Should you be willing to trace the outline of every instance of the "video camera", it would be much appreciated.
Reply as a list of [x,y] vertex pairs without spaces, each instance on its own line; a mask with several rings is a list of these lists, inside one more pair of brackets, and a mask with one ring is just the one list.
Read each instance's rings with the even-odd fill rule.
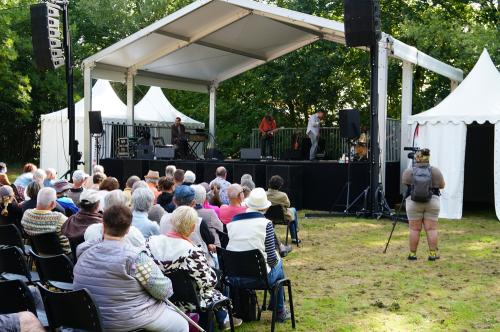
[[415,154],[417,151],[422,150],[418,147],[404,147],[403,150],[406,151],[412,151],[408,153],[408,158],[414,160]]

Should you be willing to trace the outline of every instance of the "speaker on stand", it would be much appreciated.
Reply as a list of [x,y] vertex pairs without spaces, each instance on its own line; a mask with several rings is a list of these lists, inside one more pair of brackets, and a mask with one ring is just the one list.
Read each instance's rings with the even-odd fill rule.
[[90,111],[89,114],[89,128],[91,136],[95,140],[96,158],[96,163],[99,164],[100,160],[100,154],[101,148],[100,139],[104,133],[101,114],[101,111]]

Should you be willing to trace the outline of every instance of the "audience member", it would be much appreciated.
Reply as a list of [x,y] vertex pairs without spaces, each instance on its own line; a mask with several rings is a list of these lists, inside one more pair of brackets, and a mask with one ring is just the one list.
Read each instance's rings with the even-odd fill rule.
[[16,201],[14,196],[14,192],[11,186],[4,185],[0,187],[0,224],[3,225],[13,224],[18,227],[20,231],[22,230],[21,223],[22,213],[22,209],[20,205]]
[[242,187],[247,187],[250,191],[254,189],[255,189],[255,184],[252,180],[247,178],[248,179],[243,179],[240,184],[241,184]]
[[250,190],[250,188],[246,186],[242,186],[243,194],[245,199],[248,198],[252,190],[251,188]]
[[166,212],[160,205],[156,204],[154,204],[151,208],[148,213],[148,219],[154,222],[155,222],[158,226],[161,220],[161,219]]
[[[37,199],[38,193],[42,187],[38,182],[31,182],[26,189],[26,195],[29,199],[25,200],[21,205],[23,215],[26,210],[36,208],[37,203]],[[56,207],[52,210],[65,214],[65,210],[60,204],[56,202]]]
[[43,184],[45,188],[46,187],[53,187],[53,182],[56,180],[57,176],[57,171],[53,168],[47,168],[46,171],[46,178]]
[[0,331],[11,332],[45,332],[45,330],[40,322],[36,316],[32,313],[28,311],[22,311],[22,312],[7,314],[0,314]]
[[206,201],[207,194],[204,188],[200,185],[191,185],[191,187],[194,191],[195,195],[195,203],[196,201],[195,209],[199,217],[206,222],[209,229],[211,233],[215,240],[214,244],[217,246],[221,246],[220,240],[217,231],[223,232],[223,225],[219,218],[214,210],[205,208],[204,209],[203,205]]
[[66,254],[71,254],[70,244],[69,243],[68,238],[61,233],[61,228],[67,218],[61,213],[52,211],[55,207],[57,198],[56,191],[52,188],[42,188],[38,193],[36,209],[28,209],[24,214],[21,221],[24,231],[30,236],[54,232],[59,236],[60,243],[63,250]]
[[133,185],[138,181],[140,181],[140,179],[139,177],[134,175],[129,177],[126,182],[126,186],[123,192],[127,198],[127,199],[130,205],[131,200],[132,190]]
[[102,211],[103,211],[114,205],[120,205],[129,206],[126,195],[120,190],[116,189],[112,191],[107,193],[104,197],[100,204],[101,208],[102,206]]
[[196,178],[196,174],[189,170],[187,170],[184,175],[184,180],[183,184],[186,185],[191,185],[195,184]]
[[62,234],[68,238],[73,248],[74,248],[81,243],[84,242],[84,235],[86,230],[90,225],[102,222],[102,216],[98,213],[100,196],[97,191],[90,189],[82,192],[80,196],[80,211],[66,220],[61,229]]
[[68,191],[72,188],[71,184],[65,179],[60,179],[53,183],[55,184],[53,186],[57,194],[57,203],[64,208],[66,217],[68,217],[78,212],[78,208],[75,203],[71,199],[66,196]]
[[211,188],[213,184],[218,184],[220,189],[220,193],[219,193],[221,204],[225,204],[227,205],[229,204],[229,200],[227,196],[227,188],[228,188],[230,184],[226,179],[227,174],[227,170],[222,166],[221,166],[216,169],[216,178],[210,182]]
[[[224,297],[215,287],[217,283],[217,277],[214,271],[210,267],[202,250],[190,241],[193,232],[196,228],[199,220],[197,213],[190,207],[186,206],[180,206],[171,214],[171,221],[172,229],[164,235],[153,236],[146,241],[146,247],[149,254],[165,273],[171,272],[177,270],[185,270],[195,281],[198,288],[202,308],[207,308],[213,303],[218,301]],[[216,313],[216,318],[221,328],[225,330],[229,328],[229,320],[226,311],[219,309]],[[200,325],[206,330],[212,330],[208,324],[207,315],[202,313],[201,316]],[[175,303],[186,311],[193,311],[197,309],[193,304],[185,303]],[[237,318],[233,318],[234,325],[238,327],[243,322]]]
[[240,180],[240,184],[246,180],[254,181],[253,180],[253,178],[251,174],[245,173],[247,174],[244,174],[242,175]]
[[[106,177],[105,176],[103,173],[95,173],[91,178],[87,179],[87,180],[88,185],[84,187],[87,189],[90,189],[99,190],[100,185]],[[91,179],[92,179],[92,181],[88,180]]]
[[213,205],[214,206],[220,207],[222,204],[220,197],[220,186],[218,183],[214,183],[210,185],[210,190],[208,194],[207,195],[209,204]]
[[117,189],[120,189],[120,186],[118,180],[114,177],[107,177],[100,183],[99,187],[99,191],[103,191],[110,192]]
[[174,172],[174,176],[173,179],[176,187],[177,187],[183,184],[184,180],[184,176],[185,174],[184,170],[180,169],[176,169]]
[[[279,280],[285,278],[282,261],[276,252],[274,228],[271,222],[265,218],[264,213],[272,204],[267,198],[266,192],[261,188],[255,188],[245,202],[247,208],[247,212],[234,216],[233,221],[226,225],[228,231],[229,241],[227,246],[227,250],[234,251],[245,251],[255,249],[259,249],[263,255],[266,261],[268,276],[268,281],[271,287]],[[283,322],[290,319],[290,314],[285,310],[284,303],[284,292],[283,287],[279,287],[277,299],[278,322]],[[258,286],[259,282],[250,278],[230,277],[231,284],[239,288],[250,288]]]
[[6,185],[11,187],[13,189],[15,200],[19,203],[23,202],[24,198],[20,196],[16,186],[15,185],[10,183],[9,179],[7,174],[3,173],[0,173],[0,186]]
[[74,170],[72,177],[73,185],[71,189],[67,192],[67,197],[71,198],[76,205],[79,206],[80,202],[80,196],[84,190],[83,184],[84,184],[86,177],[86,175],[84,171],[80,170],[76,170],[75,172]]
[[165,173],[166,177],[173,179],[174,178],[174,174],[176,170],[176,166],[174,165],[167,165],[165,169]]
[[282,207],[285,220],[290,221],[290,230],[292,241],[293,243],[297,243],[298,239],[297,235],[298,229],[298,214],[295,208],[290,207],[290,201],[286,193],[280,190],[285,182],[282,177],[278,175],[275,175],[270,178],[269,183],[269,188],[267,192],[267,197],[274,207],[274,205],[278,205]]
[[46,172],[42,169],[37,169],[33,174],[33,181],[34,181],[38,183],[43,187],[43,184],[46,178]]
[[171,179],[167,177],[163,177],[159,179],[158,188],[161,192],[157,199],[157,204],[161,206],[166,211],[171,212],[168,207],[172,202],[173,196],[174,184],[173,179]]
[[143,235],[146,239],[153,235],[157,235],[161,233],[160,232],[159,225],[148,218],[148,214],[154,202],[154,196],[150,189],[143,188],[138,188],[133,192],[132,197],[132,213],[133,217],[132,221],[132,225],[139,229]]
[[150,170],[146,176],[144,177],[147,184],[149,188],[153,194],[155,199],[159,196],[160,193],[157,188],[159,179],[160,179],[159,172]]
[[126,206],[115,205],[106,210],[103,217],[104,233],[102,241],[86,242],[79,246],[77,253],[79,257],[74,269],[73,289],[81,289],[86,288],[92,295],[100,311],[105,331],[126,331],[142,329],[153,331],[188,331],[188,323],[178,314],[167,306],[164,301],[170,297],[173,293],[170,280],[164,276],[158,267],[141,248],[134,247],[123,240],[132,223],[132,214]]
[[228,197],[230,202],[229,205],[222,205],[220,209],[220,219],[222,223],[226,224],[230,222],[235,215],[246,212],[246,207],[242,205],[244,198],[244,194],[243,189],[240,185],[236,184],[231,184],[227,190]]
[[0,174],[7,174],[7,166],[5,162],[0,162]]
[[33,180],[33,173],[38,169],[35,165],[31,163],[28,163],[24,165],[23,169],[23,173],[17,177],[14,183],[20,196],[23,201],[25,196],[24,192],[29,183]]
[[141,180],[141,181],[136,181],[132,187],[131,194],[133,194],[136,189],[141,188],[145,188],[149,189],[149,187],[146,182]]

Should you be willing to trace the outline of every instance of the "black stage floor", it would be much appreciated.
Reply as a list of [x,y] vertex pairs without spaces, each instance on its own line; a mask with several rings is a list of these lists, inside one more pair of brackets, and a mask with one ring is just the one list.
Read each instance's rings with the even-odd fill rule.
[[[167,165],[174,165],[178,168],[192,171],[196,174],[197,184],[204,181],[209,182],[215,177],[215,169],[219,166],[224,166],[228,172],[227,181],[232,182],[239,182],[242,175],[248,173],[252,175],[257,187],[267,188],[268,179],[274,175],[281,175],[285,182],[283,190],[289,195],[292,205],[299,209],[327,211],[331,210],[332,205],[341,192],[347,180],[347,164],[340,163],[333,161],[320,161],[316,162],[304,161],[244,161],[236,160],[212,161],[200,160],[196,161],[180,160],[138,160],[104,159],[99,163],[104,166],[107,175],[116,177],[123,186],[130,175],[137,175],[142,178],[150,170],[159,171],[162,176]],[[388,202],[392,206],[400,200],[399,192],[400,174],[399,162],[387,162],[386,167],[386,184],[385,189]],[[353,163],[351,165],[351,198],[358,196],[369,184],[369,164],[365,162]],[[340,202],[345,204],[345,192]],[[335,209],[341,211],[344,209],[340,206]]]

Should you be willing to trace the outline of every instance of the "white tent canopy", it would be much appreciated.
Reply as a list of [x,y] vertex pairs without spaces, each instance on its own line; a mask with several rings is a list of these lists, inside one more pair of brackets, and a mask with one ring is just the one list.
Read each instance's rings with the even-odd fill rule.
[[415,145],[429,148],[431,152],[431,164],[436,166],[442,171],[445,178],[446,186],[442,193],[441,202],[442,202],[440,216],[445,218],[458,219],[462,218],[464,179],[464,171],[467,129],[467,125],[476,122],[480,124],[487,122],[495,125],[495,131],[494,180],[495,206],[497,216],[500,220],[500,96],[500,74],[493,63],[487,51],[484,50],[476,64],[469,74],[457,88],[438,105],[427,111],[410,117],[409,123],[417,134]]
[[[135,84],[158,86],[168,88],[210,93],[209,118],[209,128],[212,139],[215,135],[216,108],[216,91],[219,83],[322,39],[343,44],[345,40],[343,23],[274,6],[265,3],[248,0],[198,0],[84,60],[85,97],[91,94],[90,83],[94,77],[127,83],[127,115],[129,124],[134,122],[133,88]],[[385,127],[387,115],[387,94],[388,56],[403,60],[403,114],[411,114],[412,78],[412,66],[417,65],[447,77],[453,82],[460,82],[463,77],[462,71],[433,58],[383,33],[379,46],[378,62],[379,80],[379,116],[381,160],[385,161]],[[86,137],[85,157],[90,160],[90,138]],[[92,110],[91,100],[87,99],[86,110]]]
[[[68,127],[67,108],[47,114],[41,116],[40,164],[40,168],[55,168],[61,175],[69,169],[68,141]],[[189,128],[204,128],[204,124],[188,117],[174,108],[164,95],[160,87],[151,87],[146,95],[137,105],[137,119],[139,123],[166,126],[173,124],[177,116],[181,117],[184,124]],[[125,123],[127,119],[127,107],[117,95],[108,81],[98,79],[92,89],[92,100],[93,110],[101,111],[102,122]],[[84,139],[84,98],[75,104],[75,139],[80,143],[79,150],[81,150]]]

